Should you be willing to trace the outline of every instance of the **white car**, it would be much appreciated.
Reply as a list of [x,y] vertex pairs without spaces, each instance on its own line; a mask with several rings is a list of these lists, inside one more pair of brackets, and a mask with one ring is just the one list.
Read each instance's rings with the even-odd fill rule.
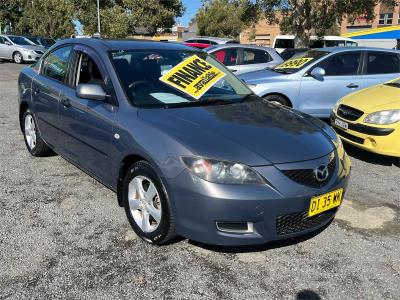
[[39,59],[43,55],[46,50],[44,47],[36,45],[28,39],[21,36],[9,35],[0,35],[0,59],[11,60],[19,64],[25,62],[33,62]]

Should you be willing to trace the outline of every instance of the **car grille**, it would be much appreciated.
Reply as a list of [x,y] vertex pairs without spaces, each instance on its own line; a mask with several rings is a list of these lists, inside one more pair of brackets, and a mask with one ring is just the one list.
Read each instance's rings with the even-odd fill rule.
[[35,53],[37,54],[41,54],[42,56],[43,52],[38,50],[34,50]]
[[319,181],[316,177],[313,169],[303,169],[285,170],[281,171],[292,180],[300,184],[316,188],[319,188],[325,185],[333,175],[336,165],[336,161],[334,157],[333,158],[327,166],[329,174],[327,178],[323,181]]
[[338,116],[350,121],[355,121],[361,117],[364,113],[361,111],[348,106],[341,104],[343,105],[339,105],[337,112]]
[[320,225],[327,222],[333,218],[337,210],[337,208],[321,213],[312,217],[308,217],[308,212],[289,214],[278,216],[276,220],[276,230],[278,235],[284,235],[296,233],[310,229],[311,229]]
[[364,139],[353,135],[346,132],[335,127],[333,127],[336,132],[341,136],[349,140],[359,144],[364,144]]

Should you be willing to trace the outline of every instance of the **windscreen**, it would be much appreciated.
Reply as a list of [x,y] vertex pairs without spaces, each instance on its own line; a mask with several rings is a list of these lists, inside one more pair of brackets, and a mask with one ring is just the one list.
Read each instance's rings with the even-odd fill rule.
[[246,86],[225,67],[204,52],[181,50],[136,50],[131,51],[111,51],[111,58],[121,83],[128,97],[135,106],[155,108],[160,107],[171,107],[197,105],[208,103],[229,103],[242,100],[253,93]]
[[287,60],[271,69],[273,70],[273,71],[286,74],[290,74],[301,70],[314,62],[327,55],[329,52],[317,50],[309,50],[297,55],[291,59]]
[[35,45],[35,44],[26,38],[18,36],[8,36],[8,37],[14,44],[21,45]]

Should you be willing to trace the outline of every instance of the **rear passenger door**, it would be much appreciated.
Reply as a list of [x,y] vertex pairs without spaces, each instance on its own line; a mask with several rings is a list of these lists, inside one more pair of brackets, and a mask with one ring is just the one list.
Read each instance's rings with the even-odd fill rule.
[[274,66],[273,59],[270,54],[266,51],[260,49],[242,48],[241,49],[241,54],[240,73],[259,70]]
[[400,54],[395,52],[375,51],[369,51],[364,53],[364,62],[363,71],[361,76],[362,80],[360,82],[360,88],[364,88],[386,82],[390,80],[400,76]]
[[[68,84],[61,92],[60,96],[61,100],[60,104],[59,115],[63,137],[62,150],[63,154],[107,185],[111,183],[109,168],[109,156],[111,151],[112,133],[115,114],[118,108],[116,104],[112,86],[108,73],[99,56],[92,49],[79,45],[74,48],[73,62],[71,68],[71,73]],[[101,85],[110,97],[104,101],[102,100],[87,99],[79,98],[76,94],[76,88],[78,84],[85,84],[85,83]]]
[[239,55],[238,48],[234,47],[235,48],[224,48],[211,53],[212,56],[220,62],[229,68],[232,72],[236,72],[240,71],[239,59]]
[[43,58],[39,75],[34,78],[32,84],[32,92],[33,108],[38,126],[41,134],[45,141],[58,152],[62,140],[60,132],[60,123],[58,118],[59,102],[60,93],[65,85],[67,75],[73,46],[71,45],[66,45],[55,49]]

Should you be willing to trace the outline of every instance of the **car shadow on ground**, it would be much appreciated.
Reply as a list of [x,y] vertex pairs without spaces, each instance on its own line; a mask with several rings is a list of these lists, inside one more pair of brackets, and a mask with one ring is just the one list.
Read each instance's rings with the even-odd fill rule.
[[226,253],[245,253],[258,252],[290,246],[303,242],[316,236],[326,229],[330,225],[333,220],[332,219],[329,223],[318,229],[314,231],[295,238],[290,238],[282,240],[269,242],[264,244],[248,246],[226,246],[210,245],[190,240],[189,239],[189,243],[195,246],[208,250],[215,252]]
[[343,144],[348,155],[359,160],[369,163],[373,164],[386,166],[390,166],[394,165],[400,167],[400,159],[395,157],[386,156],[377,154],[363,150],[345,142]]

